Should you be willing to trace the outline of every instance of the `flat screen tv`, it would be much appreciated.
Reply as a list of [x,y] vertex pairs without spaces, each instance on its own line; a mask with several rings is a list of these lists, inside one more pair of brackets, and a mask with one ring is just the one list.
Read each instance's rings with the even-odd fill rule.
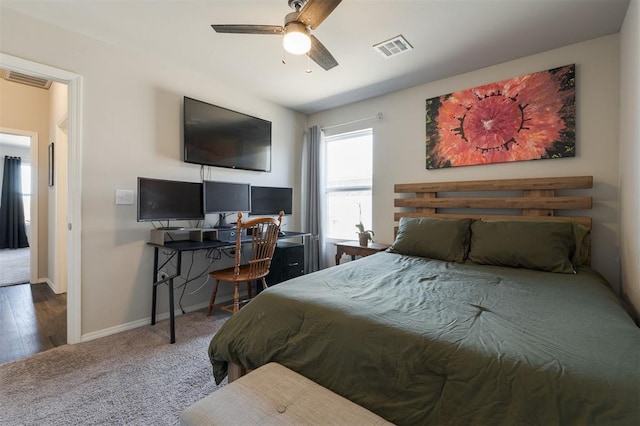
[[250,184],[246,183],[238,183],[214,181],[204,181],[202,186],[204,213],[219,213],[218,227],[228,227],[225,220],[226,214],[235,214],[238,212],[250,212]]
[[[203,220],[202,183],[188,182],[139,177],[138,178],[137,221],[146,221],[196,220]],[[167,224],[166,228],[172,228]]]
[[184,162],[212,166],[249,170],[271,172],[271,122],[269,121],[196,100],[188,97],[184,97]]
[[286,214],[292,214],[292,188],[284,187],[275,187],[251,186],[251,215],[275,215],[282,211]]

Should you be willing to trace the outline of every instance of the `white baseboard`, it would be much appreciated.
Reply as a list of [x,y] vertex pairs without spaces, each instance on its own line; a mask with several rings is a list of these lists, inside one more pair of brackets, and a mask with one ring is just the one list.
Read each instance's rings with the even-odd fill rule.
[[54,283],[48,278],[37,278],[39,279],[35,282],[38,283],[46,283],[55,294],[57,295],[66,293],[66,291],[58,291]]
[[[93,332],[82,335],[80,341],[83,342],[100,338],[148,325],[151,323],[151,316],[131,322]],[[209,303],[207,301],[199,304],[191,306],[185,308],[185,312],[191,312],[208,307]],[[163,320],[169,319],[169,312],[157,315],[156,316],[156,323]],[[174,311],[176,317],[182,315],[182,311],[179,309]]]
[[46,278],[40,278],[39,281],[42,280],[44,280],[41,282],[46,282],[46,283],[50,288],[53,292],[57,294],[56,291],[55,285],[54,284],[50,279]]

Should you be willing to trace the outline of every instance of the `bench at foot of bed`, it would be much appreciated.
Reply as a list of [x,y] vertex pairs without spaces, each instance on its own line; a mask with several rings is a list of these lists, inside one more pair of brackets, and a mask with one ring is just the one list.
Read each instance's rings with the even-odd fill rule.
[[354,425],[358,424],[377,425],[391,425],[386,420],[358,405],[277,363],[269,363],[255,370],[197,402],[183,412],[180,419],[182,426],[211,425],[278,425],[282,424],[301,425]]

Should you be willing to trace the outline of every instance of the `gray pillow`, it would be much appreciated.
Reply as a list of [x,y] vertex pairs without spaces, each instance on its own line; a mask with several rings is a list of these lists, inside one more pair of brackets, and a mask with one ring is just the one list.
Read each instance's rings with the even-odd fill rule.
[[387,251],[401,254],[424,257],[453,262],[463,262],[468,251],[469,233],[469,227],[472,219],[445,219],[428,217],[418,218],[400,218],[398,234],[393,244]]
[[476,220],[471,225],[471,239],[468,260],[480,264],[518,267],[560,273],[575,273],[572,261],[576,246],[572,223],[550,222],[506,221],[495,222]]

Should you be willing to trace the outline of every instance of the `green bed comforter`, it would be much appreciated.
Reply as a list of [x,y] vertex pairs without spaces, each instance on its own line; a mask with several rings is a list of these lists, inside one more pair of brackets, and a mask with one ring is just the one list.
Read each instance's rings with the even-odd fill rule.
[[225,378],[228,360],[253,369],[274,360],[397,424],[562,425],[569,424],[640,425],[640,332],[600,275],[584,267],[576,275],[445,262],[388,253],[381,253],[288,281],[265,291],[226,322],[211,341],[209,351],[216,383]]

